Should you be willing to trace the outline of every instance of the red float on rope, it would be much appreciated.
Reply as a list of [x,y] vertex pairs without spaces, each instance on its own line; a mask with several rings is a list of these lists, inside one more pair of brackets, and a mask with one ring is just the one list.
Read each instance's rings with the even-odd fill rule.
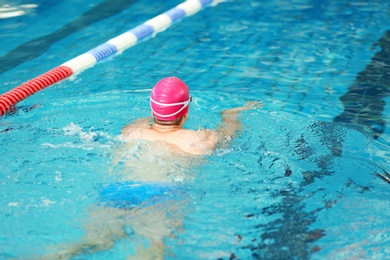
[[68,77],[73,74],[72,69],[66,66],[59,66],[23,84],[0,96],[0,117],[14,109],[15,105],[22,100],[43,89],[55,83]]

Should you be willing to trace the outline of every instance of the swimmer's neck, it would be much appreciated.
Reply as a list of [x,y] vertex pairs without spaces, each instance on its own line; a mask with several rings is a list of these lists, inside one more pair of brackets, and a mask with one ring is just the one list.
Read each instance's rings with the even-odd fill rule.
[[182,129],[182,126],[180,125],[162,125],[155,123],[151,126],[151,129],[161,133],[165,133],[172,132]]

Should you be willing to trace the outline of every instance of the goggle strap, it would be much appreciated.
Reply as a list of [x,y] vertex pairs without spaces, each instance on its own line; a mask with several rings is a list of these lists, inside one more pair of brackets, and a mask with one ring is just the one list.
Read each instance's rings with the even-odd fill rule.
[[[150,107],[153,113],[154,114],[160,117],[164,117],[163,118],[174,116],[178,114],[182,111],[188,106],[191,101],[191,96],[190,99],[186,101],[177,103],[166,104],[162,103],[156,101],[151,98],[149,99],[151,100]],[[183,105],[183,107],[177,111],[171,114],[165,115],[160,114],[154,111],[151,103],[154,103],[161,106],[174,106]]]

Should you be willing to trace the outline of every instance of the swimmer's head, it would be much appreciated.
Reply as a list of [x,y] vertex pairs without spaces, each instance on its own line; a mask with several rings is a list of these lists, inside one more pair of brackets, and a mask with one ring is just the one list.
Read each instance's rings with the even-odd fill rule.
[[167,77],[158,82],[153,88],[150,97],[150,105],[152,112],[153,116],[157,119],[161,121],[172,121],[177,119],[188,113],[189,105],[191,101],[189,90],[186,84],[178,78],[174,77]]

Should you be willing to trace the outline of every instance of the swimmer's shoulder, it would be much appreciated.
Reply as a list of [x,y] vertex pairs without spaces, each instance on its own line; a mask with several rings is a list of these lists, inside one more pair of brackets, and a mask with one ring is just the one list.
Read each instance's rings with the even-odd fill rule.
[[218,143],[219,137],[217,132],[213,130],[205,129],[201,129],[197,130],[184,130],[182,138],[181,136],[183,150],[193,154],[201,155],[210,154],[216,147]]
[[145,130],[150,129],[150,119],[148,118],[144,118],[138,120],[133,123],[127,125],[122,128],[121,135],[126,138],[132,138],[130,137],[137,138],[145,131]]

